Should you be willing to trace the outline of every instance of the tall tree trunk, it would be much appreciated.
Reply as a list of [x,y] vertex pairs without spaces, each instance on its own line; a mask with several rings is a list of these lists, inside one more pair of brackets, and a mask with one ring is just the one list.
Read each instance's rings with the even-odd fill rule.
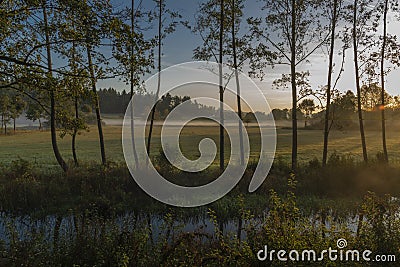
[[240,163],[243,167],[244,163],[244,155],[243,134],[243,129],[242,131],[243,125],[242,117],[241,100],[241,96],[240,85],[238,68],[237,61],[236,39],[235,28],[235,0],[232,0],[232,39],[233,61],[233,65],[235,73],[236,82],[237,94],[237,104],[239,120],[238,131],[239,129],[239,134],[240,156]]
[[385,53],[387,38],[387,21],[388,5],[388,1],[390,0],[385,0],[384,14],[383,23],[383,41],[381,55],[381,113],[382,135],[382,142],[384,158],[385,161],[388,162],[388,156],[386,140],[386,132],[385,111],[385,73],[384,69],[385,57]]
[[367,163],[368,161],[368,157],[367,152],[365,135],[362,110],[361,95],[361,89],[359,72],[358,55],[357,29],[357,16],[358,0],[354,0],[353,23],[353,42],[354,58],[355,70],[355,74],[357,93],[357,106],[358,112],[359,124],[361,139],[363,154],[364,162]]
[[[77,168],[79,165],[79,164],[76,151],[76,139],[78,131],[77,126],[76,124],[74,127],[74,130],[72,136],[72,151],[74,163]],[[75,115],[76,123],[78,122],[79,118],[78,100],[78,98],[76,95],[74,101]]]
[[135,32],[134,25],[135,27],[135,17],[134,0],[132,0],[131,3],[131,31],[132,35],[131,46],[130,56],[131,60],[130,73],[130,90],[131,116],[131,136],[133,153],[135,161],[136,168],[138,169],[139,167],[139,162],[135,144],[134,123],[134,108],[133,104],[134,88],[134,68],[133,63],[134,51],[133,40]]
[[296,74],[296,18],[296,0],[291,0],[291,15],[292,19],[291,24],[291,74],[292,98],[292,157],[291,170],[295,173],[297,169],[297,111],[297,97]]
[[95,98],[94,100],[95,108],[99,138],[101,153],[102,164],[104,165],[106,164],[106,160],[105,145],[103,131],[102,124],[102,120],[101,116],[99,98],[97,92],[96,85],[96,81],[93,63],[92,61],[92,57],[91,48],[89,43],[87,43],[86,46],[88,61],[89,68],[92,86],[92,88],[93,94]]
[[15,135],[16,132],[16,118],[13,118],[13,129]]
[[220,0],[220,22],[219,45],[219,78],[220,110],[220,171],[223,172],[224,168],[224,134],[224,114],[223,107],[224,99],[223,76],[223,70],[222,66],[223,60],[223,33],[224,29],[223,25],[224,21],[224,0]]
[[161,84],[161,67],[162,45],[162,23],[163,1],[159,0],[159,4],[158,33],[158,81],[157,90],[155,98],[155,102],[151,113],[151,119],[147,143],[147,149],[148,157],[146,157],[146,165],[148,165],[150,154],[151,145],[151,141],[154,124],[155,113],[159,95]]
[[[75,120],[75,122],[72,137],[72,145],[71,143],[72,149],[73,158],[74,162],[76,168],[77,166],[78,168],[79,164],[76,151],[76,139],[78,132],[79,111],[79,101],[78,94],[75,90],[74,95],[75,93],[74,100]],[[75,74],[77,73],[76,66],[75,57],[77,56],[75,55],[76,49],[75,42],[73,42],[73,56],[72,54],[73,62],[72,64],[73,68],[73,73]]]
[[43,8],[43,15],[45,27],[45,33],[46,43],[48,72],[47,75],[47,82],[48,88],[50,92],[50,122],[51,134],[52,146],[54,154],[58,163],[65,173],[68,171],[68,166],[64,160],[59,150],[57,142],[56,125],[56,112],[55,108],[56,104],[55,97],[55,91],[53,83],[52,62],[51,52],[50,37],[49,29],[48,24],[48,20],[46,6],[47,5],[46,0],[42,2]]
[[334,57],[335,39],[337,19],[338,0],[334,0],[333,9],[333,14],[331,28],[331,36],[329,56],[328,80],[327,89],[327,93],[326,91],[327,97],[326,108],[324,126],[324,141],[323,154],[322,165],[326,167],[327,161],[328,150],[329,132],[330,129],[329,124],[330,110],[331,100],[332,82],[332,78],[334,62]]

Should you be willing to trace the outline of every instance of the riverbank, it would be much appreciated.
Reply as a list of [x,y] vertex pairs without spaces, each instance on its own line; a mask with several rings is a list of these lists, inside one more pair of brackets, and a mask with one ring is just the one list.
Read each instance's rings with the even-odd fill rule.
[[[399,258],[400,204],[399,199],[386,195],[389,191],[400,192],[398,185],[399,169],[378,165],[363,166],[339,156],[324,169],[315,162],[300,166],[298,176],[291,176],[286,163],[277,161],[263,186],[253,194],[246,193],[252,169],[247,169],[247,174],[233,191],[223,198],[205,207],[188,209],[168,207],[148,197],[135,184],[123,164],[111,164],[105,167],[87,164],[64,174],[60,172],[45,172],[36,169],[28,162],[18,161],[0,171],[1,212],[0,217],[0,265],[7,266],[35,265],[70,266],[156,266],[160,265],[173,266],[177,265],[204,266],[258,266],[257,252],[265,246],[288,250],[312,249],[318,251],[336,246],[337,239],[346,239],[349,249],[370,250],[376,253],[382,252]],[[365,176],[354,175],[364,170],[370,172],[374,169],[383,175],[377,178],[387,183],[383,189],[364,182],[370,189],[387,190],[376,194],[356,186]],[[200,181],[211,177],[217,172],[211,169],[206,173],[190,176],[175,171],[168,174],[170,179],[196,179]],[[355,262],[340,262],[340,266],[368,266],[368,261]],[[309,261],[306,265],[319,266],[331,263],[327,258],[320,261]],[[281,262],[275,259],[270,263],[274,266],[280,266]],[[393,261],[386,266],[397,266]],[[391,181],[384,177],[397,177]]]

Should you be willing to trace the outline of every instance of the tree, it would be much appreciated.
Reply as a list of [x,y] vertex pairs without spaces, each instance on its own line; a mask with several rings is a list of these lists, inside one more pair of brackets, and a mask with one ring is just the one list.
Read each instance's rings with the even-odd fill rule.
[[340,130],[347,129],[351,126],[351,122],[356,111],[356,105],[357,101],[356,97],[353,92],[349,90],[345,93],[340,95],[335,98],[331,105],[330,119],[331,123],[329,127],[329,131],[333,127]]
[[392,100],[391,105],[392,109],[395,110],[399,109],[400,105],[400,97],[398,96],[394,96]]
[[16,131],[16,119],[20,117],[24,111],[26,107],[26,103],[22,97],[20,95],[16,94],[12,96],[11,101],[11,106],[10,117],[13,121],[13,126],[14,134]]
[[285,109],[274,109],[272,110],[272,114],[275,120],[285,120],[289,119],[289,111],[286,107]]
[[[76,167],[79,166],[76,149],[76,140],[78,132],[82,129],[87,129],[84,120],[80,116],[79,108],[80,104],[80,97],[83,95],[88,95],[85,82],[85,79],[80,79],[77,77],[73,77],[75,78],[70,79],[70,83],[69,86],[70,90],[70,94],[72,97],[74,105],[74,111],[75,115],[72,126],[73,130],[71,134],[72,136],[72,140],[71,145],[74,162]],[[71,63],[71,71],[76,74],[82,71],[78,69],[76,56],[76,48],[74,43],[72,47],[72,55],[70,65]]]
[[43,0],[42,4],[43,12],[43,17],[45,36],[45,40],[47,56],[47,68],[48,70],[46,80],[46,87],[49,88],[50,100],[50,120],[51,136],[53,151],[58,162],[62,169],[67,172],[69,168],[67,164],[64,160],[59,150],[57,142],[56,127],[56,106],[55,93],[56,95],[55,83],[53,75],[53,70],[52,55],[50,37],[50,30],[48,21],[47,4],[47,0]]
[[324,132],[324,141],[323,150],[322,165],[325,166],[327,162],[328,149],[329,135],[329,120],[331,103],[332,91],[332,83],[333,77],[332,79],[334,68],[334,59],[336,36],[336,29],[339,19],[339,13],[342,4],[342,0],[333,0],[333,6],[331,1],[326,1],[327,9],[329,15],[330,25],[330,32],[329,55],[329,59],[328,74],[326,92],[326,105],[325,109]]
[[[6,78],[9,87],[15,90],[22,95],[40,106],[49,117],[52,147],[57,161],[64,171],[68,171],[68,166],[62,157],[57,144],[57,127],[63,120],[63,110],[61,102],[66,95],[61,92],[63,89],[60,82],[63,76],[78,76],[63,67],[57,62],[58,67],[53,66],[52,56],[60,53],[59,48],[70,42],[74,38],[62,39],[58,38],[61,31],[66,24],[62,24],[58,21],[59,15],[64,13],[65,1],[56,1],[51,4],[44,0],[42,1],[21,1],[15,6],[16,10],[7,5],[6,17],[6,21],[0,20],[1,23],[5,22],[7,26],[7,20],[13,21],[13,30],[8,32],[0,32],[0,37],[3,41],[0,55],[0,59],[2,68],[2,73]],[[71,6],[80,6],[73,10],[72,14],[79,14],[82,9],[80,5],[75,5],[80,2],[78,0],[71,3]],[[95,14],[102,17],[101,11]],[[65,57],[58,57],[60,62]],[[79,20],[78,26],[82,24],[82,20]],[[66,20],[65,16],[61,21]],[[98,3],[94,6],[99,7]],[[84,41],[80,38],[79,42]],[[19,49],[12,49],[16,47]]]
[[220,0],[220,14],[219,21],[220,25],[219,34],[219,90],[220,100],[219,98],[220,104],[219,108],[220,110],[220,171],[222,172],[224,169],[224,144],[225,146],[224,137],[224,114],[223,109],[224,97],[223,74],[223,67],[222,69],[224,51],[223,50],[224,25],[224,0]]
[[[166,35],[171,33],[175,30],[177,23],[175,20],[176,18],[180,18],[179,14],[168,9],[166,9],[166,5],[164,0],[156,0],[158,8],[158,34],[157,39],[158,39],[157,43],[158,47],[158,59],[157,57],[158,65],[158,78],[157,91],[155,97],[155,102],[152,109],[151,114],[150,124],[147,143],[147,152],[150,157],[151,142],[155,116],[156,111],[156,107],[158,100],[161,87],[161,81],[162,59],[162,41],[166,36]],[[170,24],[165,26],[165,29],[163,23],[165,19],[167,14],[171,20]],[[146,157],[146,166],[148,163],[149,157]]]
[[398,54],[399,45],[396,42],[396,36],[390,36],[387,32],[388,17],[388,13],[390,8],[394,11],[398,11],[398,0],[385,0],[378,6],[378,10],[381,10],[383,14],[383,18],[382,22],[383,26],[383,30],[381,50],[380,57],[380,70],[381,86],[380,103],[381,117],[382,139],[382,143],[384,159],[388,163],[388,156],[386,140],[386,131],[385,108],[386,104],[388,103],[387,98],[385,79],[387,72],[391,70],[385,69],[385,65],[386,61],[391,61],[389,62],[398,66],[400,65]]
[[[365,84],[361,86],[361,101],[362,109],[366,111],[370,111],[374,110],[378,108],[380,111],[381,107],[381,97],[382,89],[379,85],[378,83],[374,82],[375,83]],[[386,91],[384,94],[384,101],[385,103],[389,103],[391,101],[391,97]]]
[[[353,3],[346,7],[352,13],[347,16],[347,21],[352,24],[351,31],[351,37],[353,49],[354,62],[355,74],[355,82],[357,94],[357,110],[358,116],[362,150],[364,162],[367,163],[368,161],[368,156],[366,143],[364,126],[362,105],[361,96],[362,95],[360,65],[359,60],[363,55],[360,54],[361,45],[367,46],[371,46],[371,40],[374,40],[369,31],[374,31],[374,29],[371,25],[371,18],[374,13],[374,9],[370,9],[369,5],[372,4],[371,0],[354,0]],[[365,51],[366,49],[361,50]]]
[[290,66],[290,80],[292,95],[292,172],[296,172],[297,164],[297,105],[298,97],[296,76],[298,72],[297,67],[300,63],[304,62],[312,54],[324,44],[329,35],[322,34],[324,30],[321,26],[321,17],[319,17],[320,7],[320,1],[304,0],[277,0],[273,1],[265,0],[263,10],[266,11],[265,22],[266,26],[262,25],[263,20],[259,18],[250,18],[248,21],[251,26],[256,40],[260,42],[259,46],[261,50],[268,51],[269,47],[265,44],[271,45],[275,51],[278,57],[274,64],[286,64]]
[[[152,13],[141,10],[140,5],[136,7],[134,0],[132,0],[130,9],[128,8],[123,11],[119,16],[114,18],[113,26],[113,39],[114,43],[113,48],[113,55],[118,62],[118,70],[123,69],[122,80],[130,84],[130,91],[131,109],[130,113],[131,121],[131,128],[133,152],[136,166],[137,169],[139,163],[135,145],[134,124],[134,104],[132,100],[138,88],[140,88],[142,77],[147,73],[149,73],[154,64],[154,60],[153,49],[156,43],[155,38],[145,39],[145,30],[147,27],[140,24],[150,24],[152,19]],[[129,57],[125,56],[129,53]]]
[[226,1],[222,0],[212,0],[201,3],[198,11],[198,15],[196,18],[196,24],[193,30],[201,36],[203,44],[194,50],[194,58],[201,60],[209,60],[212,56],[219,65],[219,99],[220,103],[219,110],[220,125],[219,138],[219,163],[220,171],[224,171],[224,146],[225,142],[224,137],[224,113],[223,109],[224,97],[223,72],[222,66],[224,57],[228,49],[226,45],[229,39],[225,30],[227,21],[225,17]]
[[39,122],[39,131],[42,130],[42,118],[44,118],[45,114],[45,113],[42,107],[37,103],[33,101],[29,101],[27,105],[26,115],[27,119],[28,119],[34,122],[37,121]]
[[384,159],[387,163],[388,161],[388,156],[386,140],[386,132],[385,111],[385,68],[384,70],[385,64],[385,53],[387,41],[387,17],[389,6],[389,0],[384,0],[383,23],[383,38],[381,54],[381,109],[380,107],[381,112],[381,116],[382,138],[382,143]]
[[72,0],[72,3],[60,1],[58,8],[59,11],[55,15],[56,22],[59,29],[57,32],[57,39],[63,42],[56,47],[56,51],[67,60],[66,73],[68,70],[68,75],[64,75],[59,79],[61,88],[58,101],[63,103],[66,106],[62,109],[58,109],[58,124],[62,127],[60,136],[63,138],[67,134],[71,136],[71,147],[75,167],[79,166],[79,162],[77,156],[76,141],[78,133],[82,130],[87,129],[84,117],[80,116],[80,108],[83,102],[89,100],[89,94],[90,82],[89,73],[84,66],[84,50],[82,47],[85,40],[85,33],[82,29],[80,11],[84,9],[79,7],[79,11],[74,9],[74,5],[80,7],[81,3]]
[[[68,58],[72,67],[71,58],[75,57],[75,61],[79,59],[79,65],[86,67],[78,69],[70,67],[69,75],[76,77],[83,77],[89,80],[92,104],[95,110],[102,165],[106,165],[107,161],[101,111],[97,89],[97,84],[98,80],[107,78],[105,73],[111,73],[111,69],[107,66],[109,61],[103,54],[101,49],[103,40],[110,39],[110,35],[112,22],[112,6],[108,0],[95,1],[79,0],[71,0],[73,1],[60,2],[60,10],[63,11],[60,28],[66,34],[60,39],[69,44],[66,46],[75,52],[69,52]],[[80,74],[73,73],[77,71]]]
[[[243,14],[244,0],[211,0],[201,3],[196,18],[196,24],[192,30],[202,38],[203,43],[194,49],[194,59],[207,60],[214,59],[219,64],[219,70],[220,86],[219,90],[220,102],[220,112],[219,116],[221,120],[220,129],[220,169],[223,170],[224,166],[224,137],[223,133],[224,115],[222,108],[224,99],[224,92],[231,77],[235,77],[238,115],[240,119],[238,124],[240,153],[240,164],[244,164],[243,129],[240,85],[239,72],[245,62],[251,59],[251,49],[249,36],[239,36],[239,31]],[[232,73],[229,75],[228,82],[224,84],[222,69],[223,60],[232,68]]]
[[314,101],[315,100],[309,99],[305,99],[299,104],[299,108],[304,114],[305,122],[305,126],[303,127],[307,128],[307,119],[311,117],[313,112],[315,111],[316,107]]
[[4,126],[4,134],[7,135],[7,125],[10,121],[11,115],[11,103],[10,98],[8,94],[0,94],[0,109],[2,125],[2,129]]
[[[151,118],[148,136],[147,147],[147,152],[149,157],[150,155],[151,143],[153,127],[154,127],[154,122],[156,109],[156,105],[158,101],[159,94],[161,85],[161,73],[162,67],[161,63],[162,49],[162,31],[163,23],[162,25],[163,20],[162,15],[163,17],[163,9],[164,5],[163,0],[158,0],[159,13],[158,14],[158,81],[157,90],[155,98],[155,103],[152,109],[151,114]],[[148,163],[148,157],[146,160],[146,166]]]
[[232,19],[231,17],[232,23],[232,40],[233,62],[233,68],[235,72],[236,85],[237,91],[237,104],[239,120],[238,128],[239,132],[239,144],[241,153],[240,154],[240,164],[244,166],[244,153],[243,134],[242,115],[241,102],[241,98],[240,85],[238,68],[237,49],[237,41],[236,37],[238,29],[236,26],[236,10],[240,10],[241,11],[243,7],[241,6],[237,6],[237,1],[233,0],[232,0],[231,13]]
[[[387,33],[387,18],[389,10],[396,11],[398,8],[398,0],[381,1],[377,2],[364,0],[365,1],[357,0],[352,7],[358,5],[358,11],[353,13],[353,21],[358,14],[357,21],[357,31],[354,32],[354,25],[353,28],[353,36],[356,36],[358,48],[358,58],[363,61],[359,65],[361,70],[359,74],[361,81],[363,75],[367,75],[367,83],[361,87],[361,97],[360,101],[363,102],[363,96],[370,95],[371,102],[367,109],[374,109],[379,106],[381,117],[382,143],[383,153],[383,160],[387,162],[388,160],[386,141],[386,132],[385,109],[389,99],[385,86],[385,78],[387,73],[394,67],[399,66],[399,59],[398,54],[399,46],[397,43],[397,37]],[[381,24],[383,29],[383,34],[379,36],[376,31]],[[370,90],[364,94],[363,89]],[[380,84],[379,90],[374,90],[377,89],[379,82]],[[389,62],[391,66],[384,66]],[[376,97],[371,95],[376,94]]]
[[[53,37],[57,28],[54,24],[54,17],[53,12],[56,8],[48,9],[49,3],[45,0],[39,1],[26,1],[16,2],[16,6],[12,7],[6,5],[6,19],[4,27],[12,21],[13,25],[12,30],[0,33],[2,41],[2,47],[0,55],[0,59],[2,68],[2,73],[6,78],[9,87],[34,101],[44,109],[49,116],[52,148],[56,159],[58,163],[65,172],[69,169],[61,154],[57,142],[56,111],[57,105],[56,101],[58,88],[58,83],[54,76],[55,73],[62,74],[62,70],[53,67],[52,55],[55,51],[52,48],[60,42]],[[56,6],[55,2],[52,7]]]
[[70,72],[77,76],[66,76],[61,82],[64,89],[64,97],[67,98],[63,101],[71,108],[64,108],[59,111],[61,119],[60,123],[62,126],[61,138],[68,134],[72,137],[71,146],[72,153],[75,166],[78,167],[79,163],[77,155],[76,142],[77,136],[80,131],[88,129],[84,118],[81,114],[81,109],[83,102],[90,99],[89,89],[89,80],[84,77],[79,77],[79,73],[85,73],[85,69],[79,67],[78,62],[82,59],[78,56],[76,43],[73,41],[72,47],[68,50],[65,51],[69,59]]
[[255,114],[251,112],[247,112],[249,113],[245,113],[247,114],[245,115],[243,120],[247,125],[247,127],[249,123],[253,122],[257,122],[257,120]]
[[97,92],[97,80],[95,70],[95,66],[93,62],[93,48],[99,44],[99,32],[103,29],[96,29],[96,25],[98,25],[100,21],[96,21],[97,15],[90,10],[90,5],[85,5],[86,12],[82,13],[83,17],[83,21],[86,26],[85,39],[86,37],[86,44],[87,60],[89,72],[91,80],[91,85],[93,96],[93,100],[97,121],[97,127],[98,131],[101,154],[102,163],[104,166],[107,162],[106,155],[102,121],[99,100]]

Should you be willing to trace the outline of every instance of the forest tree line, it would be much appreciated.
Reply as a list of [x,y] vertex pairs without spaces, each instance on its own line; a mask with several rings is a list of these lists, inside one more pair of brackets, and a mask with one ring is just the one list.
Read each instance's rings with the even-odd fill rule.
[[[49,116],[43,112],[42,108],[33,101],[26,97],[11,90],[3,90],[0,94],[0,115],[1,127],[6,135],[9,125],[13,125],[14,133],[16,130],[16,120],[24,115],[30,121],[39,123],[39,131],[44,125],[48,126]],[[173,96],[169,93],[162,97],[155,108],[156,112],[155,119],[162,120],[166,118],[174,108],[187,101],[185,109],[176,115],[183,120],[187,114],[197,114],[205,116],[213,116],[217,115],[215,107],[204,105],[192,100],[189,96]],[[124,90],[120,92],[112,88],[98,90],[98,96],[100,105],[102,109],[102,114],[107,114],[124,115],[127,110],[131,98],[130,94]],[[155,96],[146,92],[134,95],[138,104],[134,107],[135,111],[135,116],[139,118],[144,119],[145,112],[150,110]],[[85,124],[93,124],[95,121],[91,101],[89,97],[86,99],[82,99],[82,106],[79,107],[81,117],[85,117]],[[63,124],[57,125],[61,130],[67,126]],[[66,123],[67,121],[58,120],[59,123]]]
[[[1,127],[6,135],[8,127],[13,126],[14,133],[16,129],[16,121],[20,116],[24,116],[29,120],[39,123],[39,131],[44,125],[48,126],[48,116],[42,112],[42,108],[33,101],[11,90],[3,90],[0,94],[0,113]],[[348,91],[336,97],[332,104],[332,108],[330,118],[333,128],[341,130],[354,130],[356,127],[356,97],[352,91]],[[214,116],[218,115],[215,107],[203,105],[191,100],[189,96],[171,96],[169,93],[162,97],[156,107],[156,120],[163,120],[177,106],[186,101],[190,101],[191,108],[190,113],[206,116]],[[98,92],[99,101],[103,114],[107,114],[124,115],[128,107],[131,98],[129,93],[124,90],[120,92],[113,88],[101,89]],[[362,105],[365,116],[366,124],[373,124],[377,130],[376,124],[379,122],[378,114],[380,110],[380,88],[377,84],[373,84],[370,88],[363,86]],[[299,103],[297,114],[297,118],[304,121],[306,128],[315,129],[322,129],[325,109],[318,106],[314,100],[306,99]],[[387,94],[386,99],[388,116],[388,120],[400,120],[400,97]],[[135,106],[135,115],[145,120],[143,112],[150,109],[154,96],[154,94],[144,93],[134,95],[139,98],[136,103],[141,103],[141,106]],[[291,121],[291,109],[287,108],[280,109],[276,108],[271,111],[274,119],[278,121]],[[86,100],[81,108],[82,114],[86,119],[86,123],[91,124],[95,122],[89,99]],[[243,122],[256,122],[255,116],[250,113],[246,113],[243,117]],[[177,114],[181,119],[185,118],[185,114]],[[259,113],[259,117],[267,114]]]
[[[215,107],[208,106],[198,103],[195,99],[194,101],[188,96],[182,96],[167,94],[162,96],[155,107],[156,115],[156,119],[165,119],[170,112],[176,107],[187,101],[187,105],[186,107],[188,114],[214,115],[216,111]],[[105,114],[116,114],[123,115],[127,110],[132,95],[124,90],[120,92],[111,87],[107,89],[101,89],[98,91],[99,101],[102,108],[102,112]],[[136,106],[134,108],[134,116],[143,118],[145,112],[147,112],[151,109],[155,96],[154,94],[145,92],[134,94]],[[178,114],[181,118],[185,118],[185,114]]]

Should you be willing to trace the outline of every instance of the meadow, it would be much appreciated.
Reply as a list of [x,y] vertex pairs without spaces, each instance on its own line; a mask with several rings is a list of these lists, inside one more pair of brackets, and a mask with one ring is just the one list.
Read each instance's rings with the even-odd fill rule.
[[[23,159],[42,166],[53,167],[58,167],[52,152],[49,131],[27,130],[17,130],[17,133],[6,136],[0,134],[0,164],[8,164],[17,159]],[[189,158],[199,157],[198,144],[203,138],[212,138],[218,146],[218,140],[219,128],[212,126],[186,126],[183,130],[180,137],[180,143],[183,154]],[[352,130],[348,131],[332,131],[330,135],[329,152],[351,156],[355,159],[361,161],[362,155],[360,144],[359,131]],[[298,134],[299,142],[298,150],[300,163],[305,163],[315,158],[320,159],[322,155],[323,141],[323,132],[319,130],[300,129]],[[78,158],[84,162],[100,162],[100,151],[98,141],[98,134],[95,127],[89,127],[88,131],[83,131],[77,138],[77,148]],[[121,137],[121,126],[105,126],[104,131],[105,143],[108,160],[116,162],[124,162]],[[291,153],[291,129],[283,127],[277,127],[277,145],[275,157],[289,162]],[[397,165],[400,161],[400,136],[397,131],[389,130],[387,136],[387,140],[390,162]],[[375,159],[377,154],[381,149],[381,135],[379,131],[367,131],[366,138],[369,155],[371,159]],[[259,131],[257,127],[247,127],[251,149],[250,160],[256,160],[259,153],[260,146]],[[71,139],[67,134],[63,139],[59,138],[59,144],[61,152],[66,159],[72,160]],[[160,141],[161,126],[155,126],[152,144],[151,155],[158,155],[161,147]],[[230,147],[229,138],[226,138],[226,150],[229,151]],[[230,154],[226,153],[226,161]]]

